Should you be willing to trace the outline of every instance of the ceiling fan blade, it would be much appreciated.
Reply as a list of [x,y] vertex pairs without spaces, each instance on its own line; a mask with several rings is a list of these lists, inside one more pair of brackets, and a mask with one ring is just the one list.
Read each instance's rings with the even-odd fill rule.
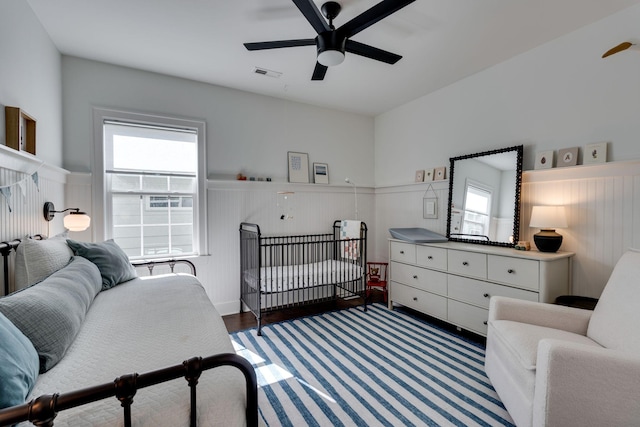
[[383,0],[361,14],[346,23],[337,29],[346,37],[349,38],[365,29],[379,21],[401,9],[415,1],[416,0]]
[[372,59],[390,64],[394,64],[400,60],[402,56],[380,49],[361,43],[351,40],[346,40],[345,50],[348,52]]
[[630,42],[624,42],[612,48],[606,52],[602,55],[602,58],[605,58],[609,56],[627,49],[634,45]]
[[325,31],[329,31],[331,29],[321,13],[318,9],[313,0],[292,0],[293,2],[298,8],[315,30],[319,34]]
[[315,39],[297,39],[295,40],[269,41],[265,42],[260,42],[244,43],[244,45],[249,51],[271,49],[283,48],[303,46],[315,46],[316,44]]
[[328,67],[323,65],[317,62],[312,76],[312,80],[323,80],[327,71]]

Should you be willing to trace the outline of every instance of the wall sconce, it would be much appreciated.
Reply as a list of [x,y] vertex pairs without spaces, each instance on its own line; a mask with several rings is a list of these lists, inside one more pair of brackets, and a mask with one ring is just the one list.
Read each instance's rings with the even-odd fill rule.
[[540,252],[556,252],[560,247],[562,243],[563,237],[554,230],[557,228],[568,228],[565,209],[564,206],[533,206],[531,216],[530,227],[535,228],[541,228],[540,232],[534,234],[534,242]]
[[71,231],[85,231],[90,225],[90,216],[83,212],[81,212],[79,208],[68,208],[61,211],[56,211],[53,202],[45,202],[43,210],[44,217],[46,221],[51,221],[54,217],[56,213],[63,213],[69,211],[69,214],[65,216],[63,221],[64,227]]

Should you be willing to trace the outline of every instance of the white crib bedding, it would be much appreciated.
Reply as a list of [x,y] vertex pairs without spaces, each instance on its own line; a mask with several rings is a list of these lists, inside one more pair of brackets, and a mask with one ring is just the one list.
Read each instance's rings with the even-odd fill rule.
[[[46,393],[65,392],[113,381],[116,377],[133,372],[142,373],[178,364],[192,357],[234,352],[226,327],[198,281],[191,275],[172,274],[161,276],[138,278],[102,292],[95,299],[88,313],[83,326],[64,358],[48,372],[40,375],[29,399]],[[198,384],[198,426],[218,426],[245,425],[245,381],[240,371],[230,367],[222,367],[203,372]],[[133,426],[189,426],[189,390],[183,378],[138,390],[132,406]],[[123,426],[122,408],[114,397],[60,412],[55,420],[55,426]]]
[[[353,262],[338,260],[327,260],[315,263],[282,266],[260,267],[261,293],[267,293],[282,292],[297,289],[330,284],[347,282],[356,280],[362,277],[364,270],[362,266]],[[245,278],[252,287],[256,289],[256,271],[252,272],[245,272]]]

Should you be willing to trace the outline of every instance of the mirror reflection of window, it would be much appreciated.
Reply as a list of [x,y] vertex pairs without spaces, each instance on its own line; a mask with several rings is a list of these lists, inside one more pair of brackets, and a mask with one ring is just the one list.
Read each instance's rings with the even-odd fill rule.
[[480,183],[469,180],[467,180],[465,191],[464,210],[462,229],[463,234],[471,235],[488,236],[490,222],[493,190],[489,187],[485,186]]

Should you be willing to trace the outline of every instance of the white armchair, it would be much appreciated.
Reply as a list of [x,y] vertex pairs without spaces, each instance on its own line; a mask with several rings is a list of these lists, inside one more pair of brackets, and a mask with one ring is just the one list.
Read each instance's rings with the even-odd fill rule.
[[502,297],[493,297],[490,302],[485,369],[490,380],[517,426],[640,426],[640,332],[636,328],[640,327],[640,252],[630,249],[617,263],[594,311],[555,305],[531,302]]

